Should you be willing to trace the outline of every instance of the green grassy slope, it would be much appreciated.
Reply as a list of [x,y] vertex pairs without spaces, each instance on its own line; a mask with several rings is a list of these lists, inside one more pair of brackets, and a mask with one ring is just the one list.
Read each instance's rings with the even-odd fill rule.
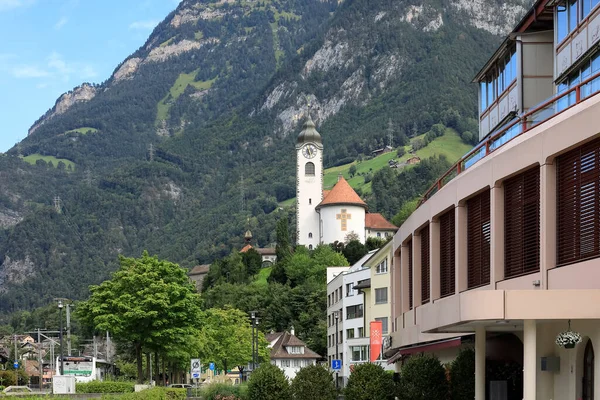
[[[458,134],[452,129],[448,128],[443,136],[437,138],[424,148],[419,150],[414,154],[411,153],[411,145],[405,146],[405,154],[398,159],[396,151],[380,155],[380,156],[335,167],[329,168],[324,171],[323,185],[326,190],[330,189],[334,186],[338,179],[339,174],[342,174],[344,177],[354,189],[359,189],[365,194],[371,192],[371,182],[365,183],[365,175],[372,174],[383,168],[388,168],[388,160],[395,159],[401,163],[416,155],[422,160],[438,155],[445,155],[450,162],[454,162],[461,157],[471,149],[470,145],[464,143]],[[295,197],[279,203],[281,207],[288,207],[295,204]],[[356,165],[356,174],[350,177],[350,167]],[[420,138],[425,137],[426,133],[418,137]]]
[[32,165],[36,164],[37,160],[42,160],[48,163],[52,163],[55,168],[57,167],[59,162],[63,162],[68,169],[70,165],[73,171],[75,168],[75,163],[69,160],[65,159],[59,159],[53,156],[44,156],[40,154],[31,154],[23,158],[24,161]]

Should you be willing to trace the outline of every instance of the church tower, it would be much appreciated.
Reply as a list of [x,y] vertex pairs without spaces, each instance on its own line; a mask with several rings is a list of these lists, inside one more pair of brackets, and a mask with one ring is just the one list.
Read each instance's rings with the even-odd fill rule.
[[296,211],[296,224],[297,228],[296,237],[297,244],[305,246],[310,249],[314,249],[320,242],[319,221],[319,215],[314,208],[323,200],[323,149],[321,137],[317,131],[314,123],[309,115],[297,139],[296,148],[296,157],[297,161],[296,166],[296,188],[297,192]]

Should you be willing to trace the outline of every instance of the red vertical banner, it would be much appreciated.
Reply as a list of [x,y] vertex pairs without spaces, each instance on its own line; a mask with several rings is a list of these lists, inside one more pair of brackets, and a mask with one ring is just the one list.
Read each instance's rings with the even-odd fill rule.
[[382,349],[382,321],[370,321],[370,361],[372,362],[376,361],[379,357]]

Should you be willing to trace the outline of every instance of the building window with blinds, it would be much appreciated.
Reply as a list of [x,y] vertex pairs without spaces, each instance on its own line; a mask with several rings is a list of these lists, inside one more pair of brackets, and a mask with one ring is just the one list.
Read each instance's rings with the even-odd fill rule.
[[504,275],[505,279],[539,271],[540,267],[540,181],[539,166],[531,169],[504,182],[504,222],[505,226],[504,239],[505,256]]
[[449,296],[455,294],[455,210],[453,209],[441,215],[440,220],[440,296],[443,297]]
[[490,241],[491,237],[490,222],[490,192],[489,189],[467,201],[467,271],[468,289],[470,289],[490,283]]
[[388,291],[387,287],[383,288],[376,288],[375,291],[375,304],[386,304],[388,301]]
[[429,302],[430,298],[430,256],[429,223],[426,227],[421,230],[421,303],[424,304]]
[[408,252],[408,287],[409,305],[409,309],[413,309],[413,258],[412,239],[407,242]]
[[557,184],[557,262],[559,266],[600,256],[600,138],[558,157]]

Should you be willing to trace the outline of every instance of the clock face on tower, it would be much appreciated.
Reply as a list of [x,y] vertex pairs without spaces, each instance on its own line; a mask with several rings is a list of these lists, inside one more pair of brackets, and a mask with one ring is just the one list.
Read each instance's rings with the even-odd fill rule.
[[317,149],[315,145],[311,144],[308,144],[303,148],[302,153],[304,156],[305,157],[310,159],[315,157],[317,153]]

